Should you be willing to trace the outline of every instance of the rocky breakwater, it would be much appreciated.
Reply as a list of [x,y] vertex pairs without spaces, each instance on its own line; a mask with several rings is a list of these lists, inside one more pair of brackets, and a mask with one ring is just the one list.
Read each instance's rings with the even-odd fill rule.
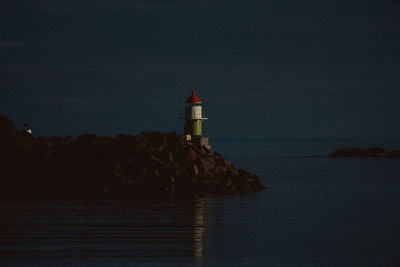
[[[1,180],[0,194],[1,198],[14,199],[56,198],[69,199],[93,198],[98,199],[115,199],[153,197],[161,197],[167,195],[224,194],[260,190],[266,188],[255,174],[238,168],[219,154],[184,140],[183,136],[173,133],[145,132],[135,136],[125,134],[114,137],[97,136],[92,134],[84,134],[75,139],[71,136],[63,137],[42,137],[36,138],[9,125],[5,127],[0,125],[0,164]],[[3,118],[1,123],[11,123]]]
[[377,147],[372,147],[370,148],[346,148],[340,149],[335,151],[330,154],[330,157],[400,157],[400,151],[397,150],[393,151],[385,151],[384,149]]
[[[132,148],[135,151],[128,157],[119,162],[117,167],[118,171],[114,174],[120,176],[124,185],[131,189],[127,191],[135,191],[135,188],[145,188],[152,191],[152,188],[166,192],[194,193],[231,193],[245,191],[257,191],[265,188],[256,175],[235,166],[219,154],[211,151],[204,147],[200,147],[189,141],[185,141],[183,137],[175,133],[163,134],[155,132],[151,133],[143,133],[132,140]],[[134,155],[140,155],[138,158]]]

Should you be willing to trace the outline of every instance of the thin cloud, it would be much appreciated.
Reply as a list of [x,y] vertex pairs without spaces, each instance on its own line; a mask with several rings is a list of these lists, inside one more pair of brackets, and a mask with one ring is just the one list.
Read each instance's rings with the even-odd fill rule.
[[27,44],[26,42],[18,41],[0,41],[0,48],[9,48],[25,46]]
[[82,98],[70,97],[54,96],[49,97],[42,97],[36,98],[32,100],[27,100],[31,104],[37,105],[58,106],[67,106],[75,110],[99,109],[110,108],[117,108],[126,107],[131,104],[125,100],[127,99],[117,97],[111,98],[109,97],[105,98],[97,96],[98,97],[90,97]]
[[84,100],[79,98],[63,97],[41,97],[43,98],[38,98],[33,101],[35,102],[45,104],[53,104],[57,105],[64,104],[84,104],[88,102]]
[[[208,0],[190,2],[184,1],[167,1],[169,2],[161,1],[120,1],[116,2],[110,1],[98,1],[90,0],[82,2],[83,1],[65,0],[60,1],[46,0],[38,0],[40,1],[35,1],[34,6],[36,10],[55,11],[76,11],[90,8],[96,5],[96,9],[113,7],[118,9],[123,8],[146,10],[171,9],[201,8],[218,8],[223,6],[229,2],[224,1],[206,1]],[[20,0],[7,3],[6,7],[14,9],[32,9],[33,5],[31,1]]]

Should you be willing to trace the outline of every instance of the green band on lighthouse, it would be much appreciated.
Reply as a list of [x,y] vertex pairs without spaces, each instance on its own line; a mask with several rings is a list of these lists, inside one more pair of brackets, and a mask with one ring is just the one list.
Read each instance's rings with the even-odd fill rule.
[[192,131],[192,135],[195,136],[202,136],[202,121],[200,120],[194,120],[193,122]]
[[188,134],[194,136],[202,136],[202,121],[200,120],[186,120],[185,123],[184,129],[184,133],[185,135]]

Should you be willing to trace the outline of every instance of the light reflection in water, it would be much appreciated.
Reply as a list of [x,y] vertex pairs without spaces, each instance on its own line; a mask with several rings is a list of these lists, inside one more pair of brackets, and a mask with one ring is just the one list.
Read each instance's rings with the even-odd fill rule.
[[194,223],[193,230],[194,234],[193,234],[194,256],[196,258],[201,259],[203,255],[203,251],[204,227],[204,221],[205,203],[204,199],[200,198],[195,200],[194,211]]
[[130,259],[134,262],[154,261],[155,259],[176,258],[191,262],[197,265],[201,263],[204,256],[206,217],[210,204],[207,199],[198,198],[190,200],[174,201],[168,203],[147,201],[131,201],[123,202],[119,201],[80,203],[1,203],[0,208],[0,214],[2,218],[0,222],[0,253],[8,264],[28,264],[33,261],[39,263],[43,260],[52,262],[97,260],[101,258]]

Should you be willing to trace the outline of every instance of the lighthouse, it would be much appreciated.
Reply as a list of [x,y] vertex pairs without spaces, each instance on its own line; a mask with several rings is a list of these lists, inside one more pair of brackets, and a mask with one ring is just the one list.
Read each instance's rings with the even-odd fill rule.
[[185,121],[184,128],[184,134],[186,135],[186,139],[192,141],[200,146],[204,146],[209,149],[212,147],[208,143],[208,138],[202,136],[202,121],[208,119],[202,116],[202,101],[195,95],[195,91],[192,89],[192,94],[185,102],[185,108],[184,117]]

